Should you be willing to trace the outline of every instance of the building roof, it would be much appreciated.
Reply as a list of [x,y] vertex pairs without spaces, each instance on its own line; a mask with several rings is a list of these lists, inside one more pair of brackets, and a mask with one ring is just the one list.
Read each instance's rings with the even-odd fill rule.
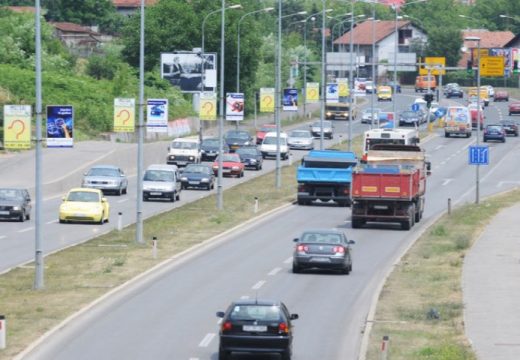
[[51,26],[52,25],[57,29],[63,32],[81,33],[85,34],[94,35],[100,35],[100,34],[96,32],[91,30],[90,28],[82,26],[77,24],[66,22],[51,22]]
[[[372,27],[373,20],[367,20],[357,25],[353,30],[353,44],[360,45],[372,45],[373,40]],[[395,21],[376,21],[374,26],[375,28],[375,35],[374,33],[375,42],[377,43],[395,32]],[[350,44],[350,31],[335,39],[333,44],[343,45]],[[397,22],[398,29],[399,29],[412,23],[409,21],[402,20]]]
[[[141,0],[112,0],[113,4],[116,8],[136,8],[141,6]],[[145,5],[147,6],[154,5],[159,1],[157,0],[145,0]]]
[[[479,37],[480,39],[480,48],[502,48],[512,40],[516,36],[510,31],[489,31],[485,29],[470,29],[462,31],[462,37],[463,39],[470,36]],[[476,41],[464,41],[464,46],[467,48],[475,48],[478,46]]]
[[34,13],[36,12],[36,8],[32,6],[7,6],[5,7],[12,11],[22,13],[26,12],[30,13]]
[[379,3],[385,5],[390,5],[388,6],[396,5],[400,6],[404,4],[405,2],[405,0],[380,0]]

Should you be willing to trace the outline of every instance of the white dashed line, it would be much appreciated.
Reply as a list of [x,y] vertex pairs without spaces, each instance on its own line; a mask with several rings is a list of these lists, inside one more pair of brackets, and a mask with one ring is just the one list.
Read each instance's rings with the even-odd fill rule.
[[277,274],[281,269],[282,271],[282,269],[278,267],[276,268],[275,268],[268,273],[269,276],[273,276]]
[[292,257],[290,257],[284,261],[284,264],[288,264],[292,262]]
[[199,360],[199,358],[189,358],[189,360]]
[[223,319],[221,318],[220,317],[217,321],[217,325],[220,325],[222,323]]
[[442,186],[446,186],[448,184],[452,181],[454,180],[450,178],[451,179],[444,179],[443,184],[442,182]]
[[252,287],[253,290],[257,290],[261,288],[266,282],[267,281],[262,280],[258,282]]
[[28,228],[22,229],[16,232],[21,233],[22,233],[30,231],[34,229],[34,227],[30,227]]
[[250,298],[248,295],[244,295],[239,298],[242,300],[246,300]]
[[51,224],[56,223],[59,221],[55,219],[56,220],[52,220],[48,222],[45,223],[47,224]]
[[4,236],[3,234],[1,237],[0,235],[0,239],[2,239],[6,238],[5,234]]
[[216,335],[215,333],[208,333],[204,338],[199,344],[199,347],[208,347],[208,346],[213,339]]
[[436,151],[444,147],[444,145],[439,145],[435,147],[434,150],[435,151]]
[[129,199],[127,198],[123,198],[125,199],[121,199],[116,202],[118,203],[123,203],[129,201]]

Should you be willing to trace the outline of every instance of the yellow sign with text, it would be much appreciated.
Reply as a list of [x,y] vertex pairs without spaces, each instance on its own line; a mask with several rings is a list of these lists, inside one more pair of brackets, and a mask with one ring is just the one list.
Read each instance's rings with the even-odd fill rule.
[[480,61],[481,59],[480,70],[480,76],[496,77],[500,77],[504,76],[504,66],[505,60],[503,56],[481,56]]
[[275,89],[273,88],[261,88],[260,91],[260,112],[269,113],[273,113],[275,109]]
[[31,149],[31,105],[4,105],[4,147],[7,149]]
[[431,71],[431,75],[445,75],[446,73],[445,67],[446,63],[446,61],[445,57],[425,57],[424,63],[422,65],[419,70],[419,74],[423,76],[429,75],[428,74],[428,69],[432,70]]
[[212,92],[204,92],[200,94],[199,111],[199,120],[215,121],[217,118],[217,98],[216,93]]

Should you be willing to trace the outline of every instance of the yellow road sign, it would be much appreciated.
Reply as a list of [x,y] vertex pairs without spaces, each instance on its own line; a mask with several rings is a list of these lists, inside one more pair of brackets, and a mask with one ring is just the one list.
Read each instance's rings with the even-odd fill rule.
[[199,120],[206,120],[213,121],[217,119],[217,104],[216,106],[217,98],[216,93],[210,92],[203,92],[200,94],[199,111]]
[[446,61],[445,57],[425,57],[425,60],[423,64],[419,70],[419,74],[424,76],[428,75],[428,69],[432,70],[431,71],[431,75],[445,75],[446,71],[445,70]]
[[7,149],[31,149],[31,105],[4,105],[4,147]]
[[504,56],[481,56],[480,73],[481,76],[498,77],[504,76]]

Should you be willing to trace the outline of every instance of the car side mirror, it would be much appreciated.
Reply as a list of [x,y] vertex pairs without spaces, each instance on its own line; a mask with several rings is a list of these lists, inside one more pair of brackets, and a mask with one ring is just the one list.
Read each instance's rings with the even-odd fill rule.
[[299,319],[299,315],[297,314],[290,314],[290,319],[293,320]]
[[355,244],[357,243],[353,240],[348,240],[348,244],[351,245]]
[[66,197],[64,197],[66,196],[62,197],[62,201],[65,201]]
[[222,318],[226,315],[225,314],[223,311],[218,311],[216,314],[217,317]]
[[108,202],[106,201],[108,200],[104,197],[100,200],[104,203]]
[[298,242],[299,240],[299,238],[295,238],[294,237],[293,242]]

